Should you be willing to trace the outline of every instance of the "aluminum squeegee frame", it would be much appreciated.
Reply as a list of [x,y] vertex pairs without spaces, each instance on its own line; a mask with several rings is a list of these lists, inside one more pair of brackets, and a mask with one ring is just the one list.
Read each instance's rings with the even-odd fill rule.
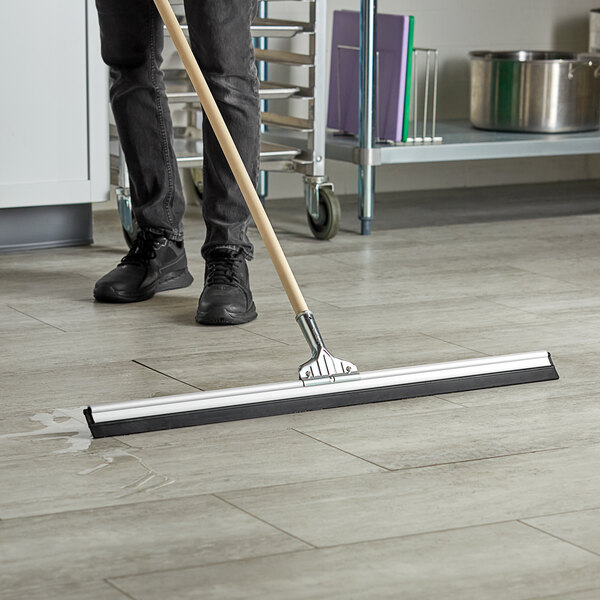
[[102,437],[268,416],[399,399],[557,379],[558,375],[548,352],[544,351],[415,366],[361,373],[359,379],[308,386],[301,381],[287,382],[200,392],[101,405],[86,408],[84,412],[93,437]]

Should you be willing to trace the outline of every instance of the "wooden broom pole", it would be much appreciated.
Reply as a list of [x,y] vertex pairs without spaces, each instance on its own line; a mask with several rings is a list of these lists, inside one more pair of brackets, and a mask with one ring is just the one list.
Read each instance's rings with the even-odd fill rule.
[[210,123],[237,182],[291,304],[296,316],[308,310],[308,307],[258,195],[212,94],[179,24],[176,16],[168,0],[153,0],[175,45]]

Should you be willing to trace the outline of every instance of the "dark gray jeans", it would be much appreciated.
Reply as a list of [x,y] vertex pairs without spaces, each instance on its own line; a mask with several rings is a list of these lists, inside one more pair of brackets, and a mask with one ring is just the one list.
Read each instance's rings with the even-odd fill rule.
[[[183,239],[183,217],[185,205],[173,147],[172,124],[161,70],[163,42],[162,22],[152,0],[96,0],[100,23],[102,59],[110,68],[110,100],[130,175],[130,185],[134,214],[140,226],[175,240]],[[255,185],[258,181],[260,120],[257,77],[250,27],[257,10],[257,0],[185,0],[185,8],[193,51]],[[207,229],[202,254],[205,258],[215,248],[242,249],[247,258],[252,258],[253,248],[247,236],[250,214],[208,120],[203,118],[204,159],[203,180],[203,214]]]

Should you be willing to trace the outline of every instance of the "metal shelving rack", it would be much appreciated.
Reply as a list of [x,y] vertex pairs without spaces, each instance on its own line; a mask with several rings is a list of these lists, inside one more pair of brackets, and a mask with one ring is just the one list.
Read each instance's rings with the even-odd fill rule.
[[[326,86],[327,0],[276,0],[308,3],[309,18],[305,21],[296,21],[268,18],[268,0],[259,0],[259,17],[252,24],[252,34],[255,41],[255,54],[259,70],[262,125],[261,144],[261,175],[259,194],[263,200],[267,196],[268,184],[267,172],[300,173],[303,177],[308,223],[314,236],[320,239],[329,239],[337,233],[340,219],[340,207],[331,183],[325,173],[326,116]],[[201,106],[182,65],[164,69],[168,101],[187,112],[187,127],[175,127],[175,150],[179,166],[189,171],[203,166],[203,152],[201,133]],[[135,223],[132,217],[126,165],[116,139],[113,143],[113,166],[118,179],[117,201],[126,239],[130,242],[135,230]],[[308,83],[304,86],[277,83],[267,79],[269,64],[275,64],[306,70]],[[308,36],[308,54],[268,49],[268,38],[292,38],[296,36]],[[273,112],[271,100],[289,100],[305,103],[306,118],[301,118]],[[172,0],[185,32],[187,28],[180,0]],[[184,188],[191,189],[188,181]]]
[[358,168],[358,192],[359,200],[358,217],[361,222],[361,234],[369,235],[374,214],[375,190],[375,167],[386,164],[404,164],[411,163],[549,156],[600,153],[600,132],[596,131],[574,134],[533,134],[484,131],[475,129],[466,121],[456,121],[438,122],[437,130],[443,138],[443,143],[427,145],[376,143],[373,114],[376,87],[375,76],[375,64],[377,0],[360,0],[360,32],[359,63],[360,67],[359,94],[359,130],[358,139],[327,135],[326,153],[328,158],[356,164]]

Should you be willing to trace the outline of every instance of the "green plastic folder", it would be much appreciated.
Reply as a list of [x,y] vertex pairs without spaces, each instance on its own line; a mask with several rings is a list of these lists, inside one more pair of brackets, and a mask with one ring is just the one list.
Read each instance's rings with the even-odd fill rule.
[[408,138],[409,134],[410,109],[412,85],[413,40],[414,38],[414,16],[410,16],[409,23],[409,29],[407,55],[407,66],[405,92],[404,110],[403,129],[402,141],[406,142]]

